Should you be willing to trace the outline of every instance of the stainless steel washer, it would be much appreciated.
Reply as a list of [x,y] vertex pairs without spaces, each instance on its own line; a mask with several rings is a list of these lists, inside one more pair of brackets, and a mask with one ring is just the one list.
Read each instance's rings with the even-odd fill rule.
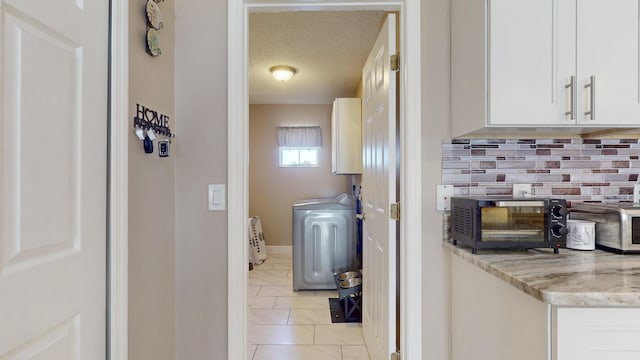
[[334,273],[353,270],[356,265],[356,221],[355,216],[356,210],[355,201],[351,198],[339,198],[325,199],[311,199],[298,201],[293,206],[293,289],[301,290],[336,289],[336,285],[333,277]]

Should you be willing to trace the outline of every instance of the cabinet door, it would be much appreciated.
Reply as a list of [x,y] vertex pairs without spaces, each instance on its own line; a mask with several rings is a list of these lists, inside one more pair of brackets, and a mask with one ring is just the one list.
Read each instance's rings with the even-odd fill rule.
[[557,313],[557,360],[636,360],[640,358],[640,309],[636,308],[558,308]]
[[362,151],[361,128],[361,100],[358,98],[339,98],[334,101],[332,116],[332,172],[335,174],[358,174],[362,172]]
[[488,124],[496,125],[534,126],[548,124],[572,124],[576,122],[569,116],[564,116],[570,106],[570,89],[565,89],[575,71],[575,8],[571,1],[561,0],[490,0],[488,11],[489,16],[487,29],[488,49]]
[[337,170],[338,164],[338,157],[337,150],[338,146],[337,141],[338,132],[337,125],[337,116],[338,98],[333,103],[331,121],[331,142],[332,152],[331,150],[332,158],[331,162],[332,164],[332,173],[336,174]]
[[[619,125],[633,124],[640,125],[640,118],[639,29],[639,0],[579,0],[577,4],[577,27],[578,31],[577,42],[578,107],[581,114],[594,107],[593,119],[588,115],[584,117],[583,124],[596,124]],[[595,103],[590,103],[592,88],[584,88],[590,81],[591,76],[595,78],[594,95]]]
[[547,335],[547,305],[517,289],[501,279],[486,272],[456,255],[451,255],[451,291],[452,295],[451,330],[452,360],[538,360],[547,359],[546,355],[550,346]]

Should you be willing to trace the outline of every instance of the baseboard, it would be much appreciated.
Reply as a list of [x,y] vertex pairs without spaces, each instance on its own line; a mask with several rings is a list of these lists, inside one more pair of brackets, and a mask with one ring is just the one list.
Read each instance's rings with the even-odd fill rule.
[[292,246],[267,246],[267,254],[292,254]]

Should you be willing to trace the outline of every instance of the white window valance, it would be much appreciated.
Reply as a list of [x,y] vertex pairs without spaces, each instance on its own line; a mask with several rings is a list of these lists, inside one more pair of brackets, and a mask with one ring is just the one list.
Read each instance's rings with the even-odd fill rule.
[[278,127],[277,134],[278,146],[293,147],[322,147],[322,134],[320,126],[298,126],[296,127]]

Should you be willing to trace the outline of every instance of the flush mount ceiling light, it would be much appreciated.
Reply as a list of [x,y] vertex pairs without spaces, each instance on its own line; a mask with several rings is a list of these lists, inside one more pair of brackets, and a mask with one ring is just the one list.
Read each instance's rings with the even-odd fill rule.
[[276,80],[281,81],[287,81],[292,78],[295,73],[297,72],[295,68],[288,66],[281,65],[279,66],[275,66],[269,69],[272,75]]

